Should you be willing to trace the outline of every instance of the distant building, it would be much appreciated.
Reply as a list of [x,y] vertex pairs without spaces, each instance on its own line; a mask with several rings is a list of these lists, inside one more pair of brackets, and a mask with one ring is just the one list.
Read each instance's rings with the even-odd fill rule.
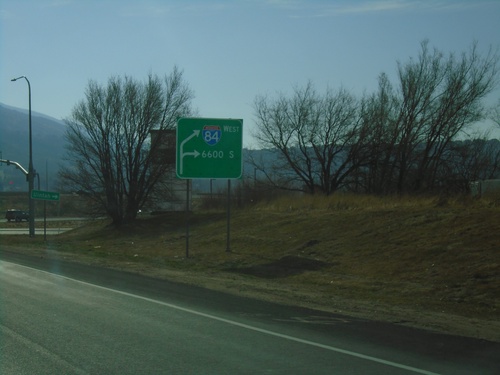
[[500,179],[492,179],[488,180],[483,180],[473,181],[470,186],[472,195],[479,198],[485,195],[494,194],[500,194]]
[[187,182],[176,177],[176,129],[171,129],[167,130],[151,130],[151,144],[155,144],[156,142],[160,142],[156,152],[159,153],[153,159],[160,163],[168,163],[170,167],[165,175],[159,183],[147,208],[149,211],[181,211],[186,209],[186,188]]

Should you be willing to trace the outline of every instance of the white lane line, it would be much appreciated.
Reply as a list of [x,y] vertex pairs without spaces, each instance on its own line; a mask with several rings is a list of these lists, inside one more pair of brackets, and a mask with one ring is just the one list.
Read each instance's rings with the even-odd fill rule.
[[429,375],[441,375],[433,372],[374,357],[351,351],[303,339],[256,327],[246,324],[212,315],[173,304],[126,292],[94,284],[41,270],[36,269],[26,266],[14,264],[15,265],[72,281],[85,285],[116,293],[122,295],[161,305],[180,311],[228,324],[272,336],[331,351],[385,365],[405,370],[418,374]]

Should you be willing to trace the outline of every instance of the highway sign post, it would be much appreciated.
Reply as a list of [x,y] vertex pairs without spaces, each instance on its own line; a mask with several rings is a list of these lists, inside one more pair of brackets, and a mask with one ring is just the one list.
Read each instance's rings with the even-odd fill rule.
[[32,190],[31,193],[31,198],[33,199],[44,200],[55,201],[59,201],[61,195],[57,192],[53,192],[37,190]]
[[31,199],[39,200],[43,200],[44,202],[44,240],[46,240],[46,201],[59,201],[60,199],[60,193],[56,192],[45,191],[37,190],[31,190]]
[[241,178],[242,174],[242,151],[243,119],[190,118],[180,118],[177,123],[176,142],[176,173],[178,178],[188,180],[186,199],[186,258],[189,258],[189,179],[228,179],[227,230],[227,242],[226,251],[230,252],[230,180]]
[[176,173],[178,178],[185,179],[221,178],[226,179],[239,179],[242,174],[242,148],[243,120],[239,119],[188,118],[180,118],[177,123],[176,152]]

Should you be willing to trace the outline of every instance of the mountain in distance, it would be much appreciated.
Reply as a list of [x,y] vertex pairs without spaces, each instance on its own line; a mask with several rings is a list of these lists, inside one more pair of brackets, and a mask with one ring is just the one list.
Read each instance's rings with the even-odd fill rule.
[[[66,124],[62,121],[40,113],[32,112],[32,127],[33,161],[34,167],[40,178],[40,190],[58,191],[57,175],[61,165],[65,164],[64,158],[66,154],[65,141]],[[27,110],[13,107],[0,103],[0,159],[15,161],[19,163],[27,170],[29,158],[29,119]],[[279,152],[275,149],[271,150],[261,149],[253,150],[243,149],[243,178],[235,183],[265,180],[265,173],[261,170],[265,168],[267,173],[273,174],[273,168],[279,160]],[[8,166],[3,162],[0,166],[0,192],[28,191],[28,186],[25,175],[13,165]],[[227,187],[227,179],[197,179],[192,181],[193,191],[203,193],[221,191]],[[492,139],[487,142],[491,151],[497,153],[500,148],[500,140]],[[284,176],[293,177],[293,173],[288,170],[281,170]],[[258,161],[259,168],[252,164],[250,160]],[[35,189],[38,189],[38,178],[35,178]]]
[[[32,112],[32,139],[33,165],[40,178],[40,190],[54,189],[59,166],[63,163],[63,158],[66,152],[64,135],[67,127],[64,122],[43,114]],[[29,114],[27,110],[13,107],[0,103],[0,159],[16,161],[28,171],[29,159]],[[0,191],[28,191],[28,185],[24,173],[12,165],[8,166],[2,162],[0,166]],[[38,189],[38,178],[35,176],[35,189]]]
[[[60,188],[57,183],[57,174],[60,167],[64,162],[66,151],[65,147],[66,141],[64,136],[66,131],[66,124],[62,121],[40,113],[32,112],[32,141],[34,170],[40,175],[40,190],[56,191]],[[0,159],[16,161],[28,171],[29,153],[29,117],[28,110],[13,107],[0,103]],[[28,191],[28,186],[25,175],[13,165],[8,166],[3,162],[0,166],[0,192]],[[244,179],[262,178],[261,172],[255,169],[247,160],[250,155],[256,160],[264,159],[272,165],[272,159],[276,158],[276,153],[268,150],[251,150],[243,149],[243,169]],[[193,189],[200,192],[209,192],[212,185],[215,192],[225,189],[227,185],[227,180],[223,179],[214,180],[204,179],[193,180]],[[35,189],[38,189],[38,178],[35,176]]]

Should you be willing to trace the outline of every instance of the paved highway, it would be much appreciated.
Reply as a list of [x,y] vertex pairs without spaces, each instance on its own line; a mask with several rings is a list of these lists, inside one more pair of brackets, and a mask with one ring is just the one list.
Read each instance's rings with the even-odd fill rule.
[[[0,228],[0,235],[28,235],[29,233],[29,229],[27,228]],[[66,227],[63,227],[59,228],[46,228],[46,234],[49,235],[55,235],[74,229],[72,228]],[[39,235],[43,236],[44,234],[44,229],[42,228],[36,228],[35,233],[35,235]]]
[[[15,227],[11,227],[16,223],[12,222],[5,222],[5,226],[0,228],[0,235],[29,235],[28,222],[22,222],[27,226],[23,228]],[[66,226],[68,222],[80,222],[89,220],[89,219],[78,217],[69,217],[65,218],[55,217],[45,219],[48,222],[64,222]],[[45,229],[47,235],[56,235],[73,229],[73,227],[49,227]],[[44,227],[37,227],[35,230],[35,235],[44,235]],[[36,218],[34,222],[42,222],[45,220],[42,218]]]
[[46,257],[30,257],[9,252],[2,248],[0,255],[0,374],[295,374],[385,374],[454,374],[498,374],[500,344],[430,333],[413,329],[247,299],[127,273],[93,268]]

